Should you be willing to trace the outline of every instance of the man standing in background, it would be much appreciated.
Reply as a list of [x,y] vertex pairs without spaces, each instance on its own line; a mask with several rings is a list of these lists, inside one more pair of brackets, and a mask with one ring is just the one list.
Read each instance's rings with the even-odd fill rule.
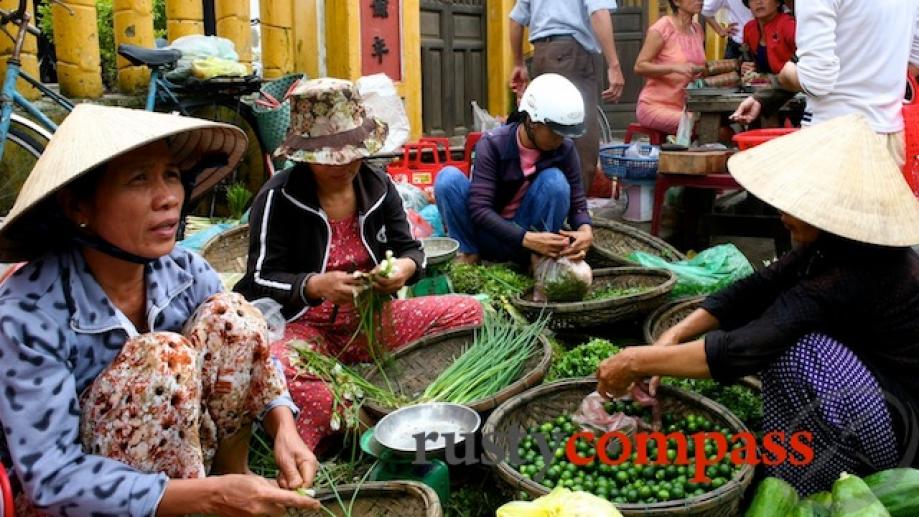
[[[703,7],[701,14],[705,19],[707,24],[720,36],[728,39],[724,55],[724,59],[735,59],[741,57],[741,47],[743,43],[743,28],[753,17],[749,8],[745,6],[742,0],[704,0]],[[714,18],[720,9],[727,9],[728,26],[724,27]]]
[[602,52],[606,60],[609,86],[601,95],[605,102],[617,102],[622,95],[624,81],[615,44],[611,11],[617,7],[616,0],[517,0],[510,16],[510,39],[514,62],[510,85],[518,96],[522,95],[530,79],[523,57],[523,27],[530,27],[530,41],[534,46],[532,68],[534,77],[546,73],[557,73],[567,78],[579,88],[584,101],[586,133],[575,141],[581,167],[581,175],[585,192],[589,192],[596,170],[599,151],[599,126],[597,108],[600,96],[599,89],[600,77],[595,56]]

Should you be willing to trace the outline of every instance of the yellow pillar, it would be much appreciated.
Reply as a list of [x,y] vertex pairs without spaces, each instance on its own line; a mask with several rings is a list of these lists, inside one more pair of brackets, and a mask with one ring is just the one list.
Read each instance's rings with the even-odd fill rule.
[[405,106],[411,129],[410,140],[416,140],[421,136],[423,123],[422,118],[422,90],[421,57],[420,0],[403,0],[402,7],[402,54],[402,81],[400,85],[400,93],[404,100]]
[[[152,0],[115,0],[113,4],[113,19],[115,46],[123,43],[149,48],[155,47],[153,25]],[[116,59],[119,91],[126,93],[133,93],[146,87],[150,77],[149,69],[145,66],[134,66],[126,59],[117,54]]]
[[329,76],[351,80],[356,80],[361,76],[360,29],[360,7],[359,0],[332,0],[325,3],[326,14],[325,38],[327,53],[327,68]]
[[183,36],[190,35],[204,35],[203,12],[203,3],[199,0],[165,0],[165,6],[167,21],[167,38],[171,42]]
[[[294,70],[293,56],[293,27],[294,21],[293,14],[293,0],[260,0],[261,38],[261,55],[265,79],[280,77]],[[299,0],[303,3],[307,3],[307,0]]]
[[660,7],[659,0],[648,0],[648,7],[647,5],[648,13],[648,21],[649,27],[655,23],[659,19],[660,15]]
[[[249,0],[214,0],[217,35],[232,40],[241,63],[251,65],[251,48],[250,4]],[[188,1],[198,1],[196,0],[184,0]]]
[[487,63],[488,111],[493,114],[506,114],[511,102],[511,93],[509,87],[510,74],[513,68],[513,59],[509,39],[509,15],[515,3],[515,0],[495,0],[486,2],[487,42]]
[[70,97],[93,98],[100,97],[104,91],[101,74],[101,63],[96,16],[95,0],[63,0],[63,3],[73,11],[73,16],[62,5],[52,4],[53,31],[55,36],[58,80],[62,94]]
[[293,23],[294,41],[293,62],[295,71],[306,73],[308,77],[315,78],[319,76],[319,49],[320,39],[316,0],[296,0],[294,4]]
[[[706,38],[705,42],[706,58],[709,60],[715,60],[723,58],[728,38],[722,37],[709,27],[706,25]],[[725,24],[725,10],[719,10],[715,17],[715,22]]]
[[[39,70],[37,56],[37,38],[33,35],[27,34],[20,56],[21,65],[21,69],[38,80],[39,74]],[[12,40],[4,36],[0,36],[0,77],[5,76],[6,63],[12,51],[14,44]],[[28,98],[33,99],[40,97],[40,92],[25,81],[20,79],[17,85],[20,92]],[[13,10],[18,8],[18,0],[0,0],[0,8],[8,10]],[[32,0],[28,0],[27,7],[28,12],[33,12],[32,4]],[[15,35],[12,30],[12,24],[8,29]],[[34,18],[31,23],[34,23]]]

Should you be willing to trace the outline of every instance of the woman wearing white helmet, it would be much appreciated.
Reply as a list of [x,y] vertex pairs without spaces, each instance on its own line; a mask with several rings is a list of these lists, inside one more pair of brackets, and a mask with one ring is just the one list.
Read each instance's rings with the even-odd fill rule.
[[[471,180],[456,168],[448,167],[439,173],[434,187],[437,204],[450,235],[460,242],[460,261],[475,262],[480,258],[496,261],[514,261],[526,265],[532,255],[583,259],[592,242],[592,233],[578,155],[571,139],[584,134],[584,103],[578,88],[559,74],[544,74],[533,80],[522,96],[518,112],[511,123],[484,135],[477,145]],[[572,231],[561,230],[566,220]]]

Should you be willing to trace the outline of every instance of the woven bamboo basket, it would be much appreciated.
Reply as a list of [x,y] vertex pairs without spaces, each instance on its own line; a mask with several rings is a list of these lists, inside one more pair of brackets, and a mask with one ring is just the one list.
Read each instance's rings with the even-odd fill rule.
[[218,273],[245,273],[246,268],[249,240],[249,224],[231,228],[215,236],[205,243],[201,251],[202,256]]
[[617,288],[630,288],[639,287],[648,289],[638,294],[609,299],[557,303],[533,301],[533,288],[511,302],[528,319],[535,320],[542,314],[550,315],[549,327],[556,330],[588,328],[611,324],[636,318],[655,309],[666,302],[677,280],[676,275],[668,270],[636,267],[620,267],[594,270],[591,291],[611,286]]
[[[391,365],[385,368],[386,377],[389,381],[394,391],[412,396],[421,393],[448,367],[462,354],[464,347],[473,343],[475,327],[465,327],[424,337],[406,346],[393,354]],[[524,365],[520,378],[488,399],[479,400],[465,405],[480,413],[489,411],[508,399],[541,382],[551,365],[551,345],[544,336],[540,336],[537,351]],[[371,417],[380,418],[397,409],[383,406],[373,400],[366,400],[363,407]],[[384,388],[386,383],[377,368],[366,375],[367,380]]]
[[646,342],[650,344],[656,342],[665,331],[678,323],[690,314],[696,309],[700,307],[705,298],[704,296],[678,300],[660,307],[648,316],[644,323],[643,331]]
[[[656,342],[665,331],[672,327],[700,307],[706,297],[702,296],[679,300],[661,307],[648,316],[644,324],[644,335],[646,342],[650,344]],[[762,392],[762,381],[756,376],[747,376],[740,379],[736,382],[758,393]]]
[[[388,482],[368,482],[361,485],[343,485],[335,487],[339,496],[347,510],[353,495],[358,492],[349,515],[383,517],[441,517],[443,513],[437,494],[429,487],[419,482],[405,481],[390,481]],[[314,497],[322,503],[323,507],[337,516],[345,516],[345,512],[332,490],[319,490]],[[292,517],[328,517],[326,510],[288,510],[286,515]]]
[[[483,428],[483,436],[495,441],[497,451],[509,449],[509,436],[519,436],[532,426],[564,414],[571,414],[577,410],[583,398],[596,389],[596,380],[587,378],[561,381],[536,387],[512,398],[500,406],[491,414]],[[674,517],[681,516],[704,517],[733,517],[740,514],[740,504],[743,493],[752,481],[754,469],[752,465],[745,465],[736,476],[723,486],[705,494],[688,499],[651,504],[621,504],[616,507],[625,516]],[[720,404],[696,394],[668,386],[660,386],[657,399],[661,402],[663,411],[681,415],[690,412],[704,416],[708,419],[730,429],[732,433],[749,432],[741,421]],[[485,454],[495,467],[500,478],[511,486],[514,491],[523,491],[535,498],[549,493],[549,489],[530,479],[524,478],[501,457],[496,457],[495,451],[485,448]]]
[[593,267],[597,268],[627,266],[632,266],[636,264],[627,258],[633,251],[640,251],[659,256],[671,262],[686,260],[686,256],[668,243],[647,233],[625,224],[605,219],[594,218],[592,223],[593,243],[587,255],[587,261]]

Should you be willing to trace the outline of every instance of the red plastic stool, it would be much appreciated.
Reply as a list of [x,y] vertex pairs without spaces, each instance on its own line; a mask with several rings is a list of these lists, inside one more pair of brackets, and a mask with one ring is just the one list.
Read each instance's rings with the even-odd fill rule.
[[662,207],[668,190],[672,187],[682,186],[718,190],[741,190],[742,188],[730,174],[719,174],[699,175],[658,173],[656,181],[652,217],[652,225],[651,232],[653,236],[658,236],[660,228]]
[[634,134],[643,134],[648,136],[651,145],[660,145],[666,140],[666,135],[662,132],[652,129],[643,127],[638,123],[630,123],[627,127],[623,142],[627,144],[631,142]]

